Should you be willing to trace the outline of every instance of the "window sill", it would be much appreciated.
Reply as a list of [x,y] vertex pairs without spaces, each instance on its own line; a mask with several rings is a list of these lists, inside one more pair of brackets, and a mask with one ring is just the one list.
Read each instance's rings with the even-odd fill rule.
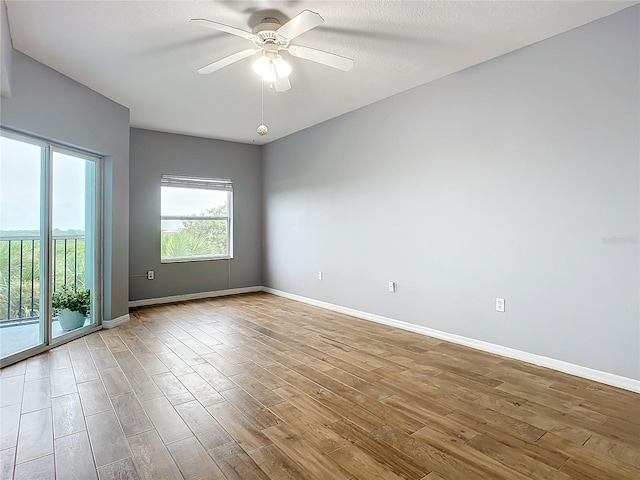
[[198,262],[206,261],[225,260],[229,260],[233,258],[232,256],[213,256],[209,257],[187,257],[181,258],[161,259],[161,264],[177,263]]

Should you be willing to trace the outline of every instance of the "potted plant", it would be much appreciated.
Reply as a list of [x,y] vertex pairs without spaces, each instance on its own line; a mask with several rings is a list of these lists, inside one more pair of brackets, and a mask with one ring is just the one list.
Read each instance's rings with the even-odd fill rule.
[[77,290],[75,291],[65,286],[61,290],[53,293],[52,302],[54,313],[58,315],[58,320],[63,331],[67,331],[82,327],[85,323],[85,319],[90,311],[91,297],[90,290]]

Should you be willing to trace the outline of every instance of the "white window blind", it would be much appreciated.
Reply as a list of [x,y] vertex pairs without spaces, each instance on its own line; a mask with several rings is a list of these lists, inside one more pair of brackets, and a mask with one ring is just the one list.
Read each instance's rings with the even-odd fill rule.
[[222,190],[233,191],[233,184],[231,180],[227,179],[221,179],[198,177],[191,177],[168,175],[162,175],[161,180],[162,186],[192,188],[198,188],[216,190]]

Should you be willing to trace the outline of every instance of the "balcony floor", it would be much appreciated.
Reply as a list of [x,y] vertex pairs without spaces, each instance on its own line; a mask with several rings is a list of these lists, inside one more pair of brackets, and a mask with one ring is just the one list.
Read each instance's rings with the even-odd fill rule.
[[[24,324],[0,327],[0,356],[5,357],[40,344],[39,335],[40,327],[39,323]],[[57,337],[64,333],[61,328],[58,321],[54,319],[53,324],[53,338]],[[91,319],[85,320],[85,326],[90,324]]]

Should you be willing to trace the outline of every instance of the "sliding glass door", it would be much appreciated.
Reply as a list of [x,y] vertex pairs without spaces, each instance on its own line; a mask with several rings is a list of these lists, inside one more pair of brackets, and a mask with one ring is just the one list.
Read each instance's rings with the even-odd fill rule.
[[[56,149],[52,149],[51,184],[51,262],[52,268],[50,275],[53,304],[53,315],[52,334],[54,338],[73,332],[78,328],[94,325],[95,321],[95,293],[95,249],[94,232],[96,223],[95,206],[96,160],[75,152]],[[88,308],[83,312],[82,323],[65,322],[63,305],[81,304],[83,300]]]
[[45,344],[44,322],[41,315],[42,306],[46,303],[45,295],[46,290],[41,288],[43,273],[42,249],[44,209],[44,167],[46,160],[46,149],[44,144],[23,142],[13,138],[2,136],[0,140],[0,354],[3,358]]
[[3,131],[0,137],[0,364],[6,365],[98,328],[101,315],[101,291],[99,263],[99,198],[100,157],[9,132]]

